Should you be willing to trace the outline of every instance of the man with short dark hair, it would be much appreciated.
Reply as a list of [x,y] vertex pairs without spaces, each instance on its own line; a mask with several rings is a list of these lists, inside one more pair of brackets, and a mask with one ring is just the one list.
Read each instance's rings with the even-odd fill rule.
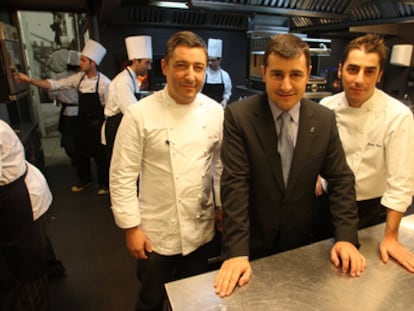
[[222,297],[230,295],[237,284],[241,286],[249,281],[252,272],[249,260],[266,256],[302,246],[317,241],[315,235],[317,215],[312,206],[315,184],[319,173],[330,182],[330,209],[335,230],[336,241],[331,250],[331,262],[344,273],[349,272],[351,276],[360,276],[365,269],[365,259],[358,251],[358,236],[357,232],[358,218],[355,200],[354,177],[347,164],[336,126],[334,113],[314,102],[303,98],[311,71],[309,46],[294,34],[282,34],[271,38],[265,51],[262,74],[266,89],[266,94],[255,95],[229,105],[225,113],[222,154],[223,172],[221,181],[223,217],[223,247],[225,260],[215,280],[216,293]]
[[[164,89],[140,100],[139,104],[130,106],[122,119],[116,138],[110,168],[110,192],[112,207],[116,223],[119,227],[124,229],[128,249],[132,256],[137,259],[137,276],[141,284],[136,310],[162,310],[165,294],[164,283],[177,279],[205,272],[207,267],[207,243],[211,241],[214,235],[215,209],[214,200],[220,206],[219,181],[221,170],[220,152],[222,137],[223,109],[218,103],[201,93],[207,62],[207,53],[204,41],[194,33],[186,31],[173,34],[168,40],[164,57],[161,62],[162,73],[166,76],[167,83]],[[139,176],[140,194],[137,198],[137,180]]]
[[414,193],[414,124],[413,115],[409,108],[397,100],[376,88],[376,84],[380,82],[384,71],[384,65],[387,58],[387,48],[382,37],[372,34],[368,34],[350,41],[346,48],[338,70],[338,78],[341,79],[344,91],[338,94],[322,99],[321,104],[335,111],[339,133],[344,148],[348,164],[356,177],[355,188],[360,222],[359,229],[386,221],[384,237],[380,245],[381,259],[386,263],[391,256],[408,270],[414,273],[414,254],[398,242],[398,231],[402,216],[411,204]]

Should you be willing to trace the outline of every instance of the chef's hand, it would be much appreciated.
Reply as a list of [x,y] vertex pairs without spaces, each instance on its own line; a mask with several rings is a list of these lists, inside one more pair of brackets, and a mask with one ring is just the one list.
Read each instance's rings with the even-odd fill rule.
[[381,260],[386,264],[391,256],[392,257],[409,271],[414,273],[414,254],[395,239],[386,238],[380,243],[379,248],[381,256]]
[[237,285],[242,286],[249,282],[250,278],[252,274],[252,270],[247,256],[243,256],[241,257],[236,257],[225,260],[222,265],[216,277],[214,285],[216,294],[217,294],[221,297],[230,296]]
[[31,78],[27,75],[23,73],[19,72],[14,72],[13,74],[15,81],[19,83],[30,84],[31,82]]
[[353,244],[349,242],[340,241],[336,242],[331,251],[330,258],[335,267],[339,268],[341,265],[341,271],[346,274],[349,271],[351,277],[358,277],[362,275],[366,268],[366,259]]
[[148,258],[146,253],[152,253],[152,248],[147,238],[141,230],[137,227],[132,227],[134,228],[125,229],[126,244],[129,251],[132,256],[137,259],[146,259]]

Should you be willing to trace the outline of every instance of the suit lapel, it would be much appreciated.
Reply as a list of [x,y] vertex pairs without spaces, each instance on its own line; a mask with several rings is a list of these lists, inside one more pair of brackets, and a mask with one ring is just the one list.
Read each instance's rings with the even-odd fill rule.
[[288,185],[288,189],[292,187],[297,179],[299,177],[308,156],[310,149],[312,145],[314,133],[316,129],[317,125],[316,121],[313,115],[313,111],[308,104],[307,106],[306,100],[302,100],[301,104],[299,121],[299,125],[297,139],[291,166],[289,180]]
[[277,138],[275,126],[271,111],[267,101],[267,97],[263,96],[258,109],[257,109],[253,118],[253,125],[255,129],[258,140],[263,149],[265,153],[273,176],[279,186],[283,189],[284,185],[282,173],[280,157],[277,148]]

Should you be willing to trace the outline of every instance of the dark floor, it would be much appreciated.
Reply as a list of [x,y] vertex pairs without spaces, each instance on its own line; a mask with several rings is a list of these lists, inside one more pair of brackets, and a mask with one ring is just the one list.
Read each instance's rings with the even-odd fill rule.
[[134,310],[137,287],[137,282],[135,278],[135,262],[127,251],[122,231],[115,225],[111,211],[108,196],[97,196],[95,186],[78,193],[71,193],[70,188],[76,181],[75,174],[67,159],[59,149],[54,149],[55,139],[47,139],[44,145],[46,160],[45,174],[54,197],[53,203],[48,212],[48,232],[55,249],[56,255],[63,263],[66,269],[67,277],[51,280],[49,286],[51,304],[54,311],[68,311],[97,310],[101,311],[126,310]]

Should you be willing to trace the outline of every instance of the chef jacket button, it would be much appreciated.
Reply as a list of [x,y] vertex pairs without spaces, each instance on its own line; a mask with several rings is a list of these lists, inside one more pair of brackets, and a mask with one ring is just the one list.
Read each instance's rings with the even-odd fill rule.
[[197,214],[196,217],[198,220],[200,218],[200,214]]

